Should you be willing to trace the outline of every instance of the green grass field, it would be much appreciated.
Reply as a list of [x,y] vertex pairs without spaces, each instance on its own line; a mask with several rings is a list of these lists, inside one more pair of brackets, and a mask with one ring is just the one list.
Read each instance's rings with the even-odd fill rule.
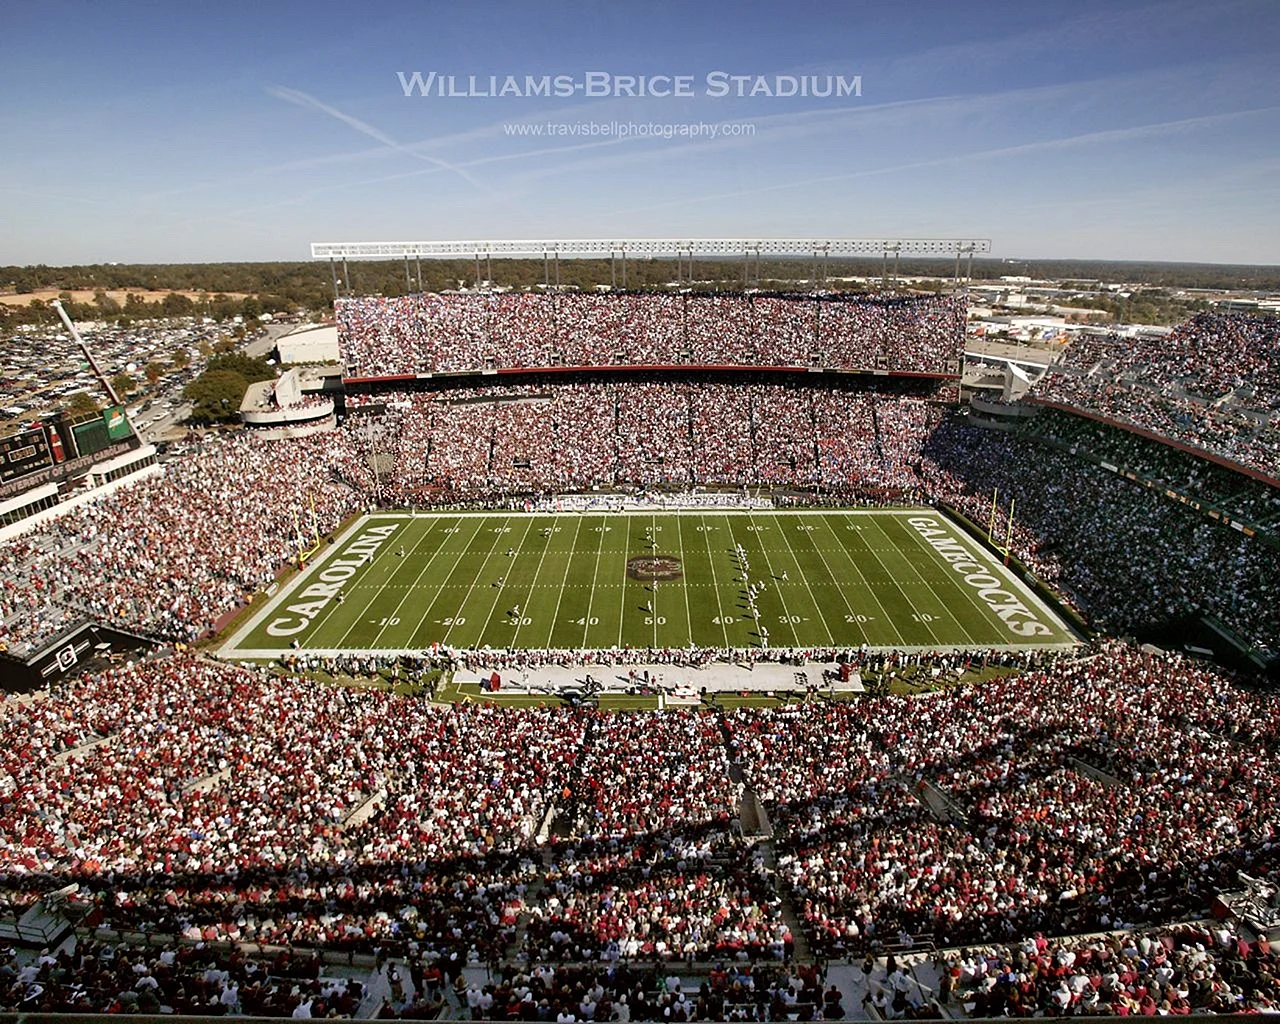
[[[512,514],[386,514],[362,518],[322,550],[306,569],[263,603],[221,650],[228,657],[273,657],[294,647],[314,651],[417,651],[438,643],[452,647],[539,648],[688,647],[746,648],[767,643],[773,647],[869,646],[892,648],[984,647],[1065,644],[1073,640],[1063,625],[991,555],[932,510],[827,512],[708,512]],[[746,553],[748,581],[760,587],[752,615],[737,546]],[[641,578],[654,568],[637,559],[658,556],[658,581]]]

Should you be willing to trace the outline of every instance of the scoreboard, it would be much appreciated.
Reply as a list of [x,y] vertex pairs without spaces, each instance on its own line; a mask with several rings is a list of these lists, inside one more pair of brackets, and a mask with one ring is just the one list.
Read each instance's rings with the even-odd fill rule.
[[0,439],[0,484],[53,465],[54,461],[45,430],[36,428],[23,431]]

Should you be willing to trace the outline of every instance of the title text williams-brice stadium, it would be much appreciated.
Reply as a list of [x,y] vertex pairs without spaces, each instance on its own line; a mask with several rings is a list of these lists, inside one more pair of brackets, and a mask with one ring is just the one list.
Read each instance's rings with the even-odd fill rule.
[[766,75],[738,74],[716,70],[703,76],[668,74],[642,75],[590,71],[580,75],[465,75],[443,74],[437,71],[397,71],[396,75],[405,97],[474,98],[558,98],[581,97],[595,98],[646,97],[768,97],[772,98],[807,97],[824,98],[861,97],[862,84],[861,75]]

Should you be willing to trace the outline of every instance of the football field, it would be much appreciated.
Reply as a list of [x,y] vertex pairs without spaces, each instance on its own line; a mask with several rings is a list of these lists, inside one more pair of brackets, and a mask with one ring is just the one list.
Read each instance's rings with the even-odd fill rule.
[[290,650],[412,652],[433,646],[554,649],[816,647],[962,648],[1063,645],[1074,640],[1061,621],[987,551],[933,509],[834,511],[721,511],[566,513],[399,513],[365,516],[324,547],[308,567],[267,599],[220,651],[228,657],[273,657]]

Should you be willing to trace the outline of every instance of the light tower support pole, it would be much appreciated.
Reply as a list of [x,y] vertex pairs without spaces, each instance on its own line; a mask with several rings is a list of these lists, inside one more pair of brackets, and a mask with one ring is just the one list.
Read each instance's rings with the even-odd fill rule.
[[105,374],[93,354],[72,322],[62,305],[60,300],[54,299],[51,303],[59,315],[62,321],[78,345],[97,377],[99,382],[110,398],[112,405],[120,405],[121,401],[110,381]]

